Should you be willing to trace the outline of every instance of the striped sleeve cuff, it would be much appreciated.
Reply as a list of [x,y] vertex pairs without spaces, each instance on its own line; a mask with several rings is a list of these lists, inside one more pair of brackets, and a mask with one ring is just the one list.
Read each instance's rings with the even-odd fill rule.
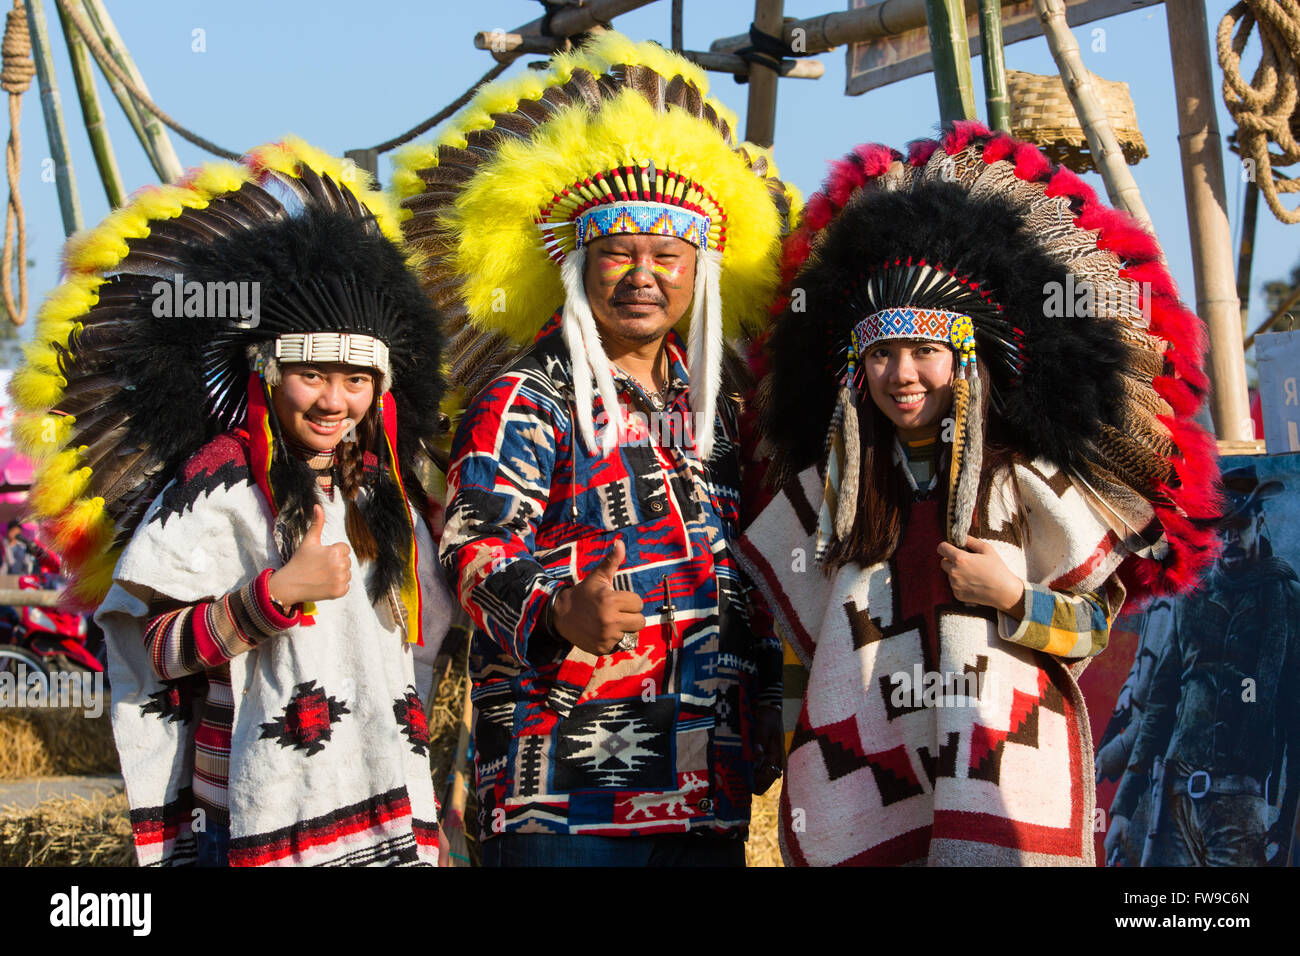
[[258,639],[268,637],[301,623],[302,615],[301,605],[294,605],[288,614],[281,612],[271,597],[269,590],[269,580],[274,570],[268,568],[263,571],[250,583],[231,596],[232,601],[237,598],[242,605],[253,629],[249,632]]

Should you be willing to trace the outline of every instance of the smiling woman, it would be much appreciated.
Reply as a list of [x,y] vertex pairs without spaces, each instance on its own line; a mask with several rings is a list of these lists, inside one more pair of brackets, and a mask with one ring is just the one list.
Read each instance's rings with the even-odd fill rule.
[[[1075,679],[1088,659],[1102,651],[1127,591],[1188,588],[1205,562],[1212,463],[1196,466],[1204,435],[1188,421],[1205,382],[1189,332],[1198,321],[1175,301],[1152,237],[1105,209],[1068,170],[1054,170],[1035,148],[960,122],[938,142],[914,143],[909,157],[872,143],[840,162],[787,247],[788,286],[806,293],[779,316],[768,346],[773,370],[761,390],[774,498],[741,539],[743,562],[763,588],[808,672],[789,755],[781,819],[787,862],[816,865],[1090,865],[1093,861],[1093,774],[1086,708]],[[1098,310],[1063,318],[1044,302],[1044,293],[1073,275],[1115,293],[1133,292],[1139,274],[1162,292],[1148,310],[1124,308],[1125,294],[1098,297]],[[802,573],[807,552],[815,554],[822,574]],[[906,684],[928,688],[922,697],[896,692]]]
[[329,363],[318,365],[297,364],[282,366],[282,382],[272,395],[273,406],[287,439],[318,452],[331,452],[370,411],[374,396],[374,374],[369,368]]
[[955,366],[952,349],[944,345],[924,341],[896,340],[878,343],[867,354],[862,364],[872,400],[896,427],[901,439],[934,438],[932,430],[952,408],[952,384]]
[[[451,611],[423,514],[428,502],[414,475],[415,454],[439,434],[441,323],[390,237],[396,229],[381,198],[340,162],[296,140],[255,149],[241,164],[208,165],[178,184],[145,192],[68,248],[69,277],[44,310],[32,362],[17,378],[31,441],[48,457],[32,493],[76,575],[75,592],[93,606],[109,645],[114,724],[140,863],[227,865],[420,864],[438,860],[437,809],[429,768],[429,739],[422,701]],[[241,282],[263,290],[257,322],[198,301],[181,314],[154,308],[159,268],[201,284]],[[51,454],[43,434],[56,428],[68,448]]]

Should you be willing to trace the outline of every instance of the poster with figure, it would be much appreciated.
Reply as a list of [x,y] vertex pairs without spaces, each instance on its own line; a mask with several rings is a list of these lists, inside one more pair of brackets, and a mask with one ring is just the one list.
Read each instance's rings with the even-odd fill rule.
[[1300,454],[1223,457],[1224,515],[1217,525],[1223,555],[1198,589],[1177,599],[1160,599],[1115,621],[1107,666],[1088,669],[1080,682],[1092,715],[1098,779],[1098,861],[1117,866],[1283,866],[1300,864],[1296,835],[1300,780],[1300,593]]

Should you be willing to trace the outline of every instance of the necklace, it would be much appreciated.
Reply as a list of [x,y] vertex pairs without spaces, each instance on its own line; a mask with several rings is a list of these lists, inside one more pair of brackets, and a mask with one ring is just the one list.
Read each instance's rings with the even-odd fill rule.
[[650,399],[651,403],[656,410],[661,410],[666,405],[668,386],[669,388],[666,350],[661,350],[665,360],[664,381],[664,387],[660,389],[655,389],[648,386],[638,377],[614,362],[615,366],[629,378],[640,386]]

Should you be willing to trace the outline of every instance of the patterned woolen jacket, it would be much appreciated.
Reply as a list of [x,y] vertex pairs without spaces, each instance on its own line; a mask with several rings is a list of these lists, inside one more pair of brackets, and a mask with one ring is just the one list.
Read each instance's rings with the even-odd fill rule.
[[[680,339],[670,334],[671,388],[664,413],[655,413],[641,388],[615,370],[620,395],[642,418],[606,459],[589,455],[572,420],[573,390],[567,350],[554,320],[525,353],[471,402],[453,442],[441,560],[450,584],[474,623],[471,666],[476,708],[475,753],[482,837],[516,831],[611,835],[644,835],[701,829],[743,836],[748,824],[752,778],[751,713],[760,702],[779,706],[781,651],[765,611],[750,615],[750,589],[732,559],[740,481],[733,407],[725,401],[713,457],[702,466],[681,426],[688,418],[687,371]],[[545,603],[560,587],[583,579],[622,537],[628,552],[614,584],[643,597],[646,623],[635,649],[595,657],[544,630]],[[594,412],[599,426],[603,412],[598,395]]]

